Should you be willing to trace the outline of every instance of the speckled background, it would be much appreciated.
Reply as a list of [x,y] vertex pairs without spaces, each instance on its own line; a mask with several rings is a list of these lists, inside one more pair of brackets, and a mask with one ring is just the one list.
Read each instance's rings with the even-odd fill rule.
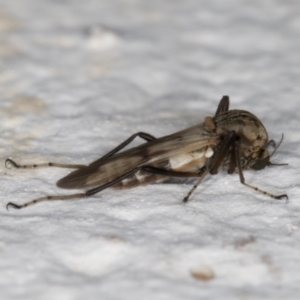
[[[0,138],[1,175],[0,240],[0,289],[1,299],[220,299],[299,299],[300,237],[299,111],[300,47],[300,1],[249,1],[245,0],[213,1],[187,1],[88,0],[84,1],[0,0],[0,123],[2,131]],[[108,191],[85,200],[43,203],[21,210],[6,211],[5,206],[8,201],[20,203],[45,195],[69,193],[54,186],[57,180],[67,174],[69,170],[50,168],[27,170],[5,169],[4,162],[8,156],[23,164],[50,161],[83,164],[88,164],[108,151],[134,133],[142,130],[159,137],[203,120],[204,114],[214,113],[221,97],[226,94],[231,96],[231,107],[250,111],[259,117],[265,125],[271,138],[279,140],[284,132],[284,141],[272,160],[279,163],[287,162],[288,166],[272,167],[256,172],[245,172],[246,181],[276,194],[288,193],[290,202],[272,200],[241,185],[238,176],[230,176],[224,173],[205,179],[186,206],[180,202],[190,188],[191,184],[163,184],[146,186],[124,191]],[[202,279],[213,274],[209,281]]]

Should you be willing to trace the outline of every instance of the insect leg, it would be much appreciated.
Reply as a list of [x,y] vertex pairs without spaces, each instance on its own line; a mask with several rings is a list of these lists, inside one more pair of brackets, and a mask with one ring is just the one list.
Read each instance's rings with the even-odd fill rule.
[[209,167],[207,167],[201,175],[201,176],[198,180],[193,186],[187,195],[183,200],[184,203],[186,203],[191,195],[201,182],[207,173],[210,172],[212,175],[217,174],[218,170],[219,167],[226,156],[235,139],[236,139],[236,133],[234,132],[230,132],[225,138],[222,144],[222,146],[220,150],[215,156],[212,161]]
[[206,175],[209,171],[206,167],[202,168],[200,172],[199,173],[191,172],[180,172],[169,170],[161,169],[150,166],[145,166],[141,168],[141,169],[146,172],[151,173],[162,175],[164,175],[174,177],[199,177],[198,181],[196,183],[189,192],[185,198],[184,196],[183,203],[186,203],[193,192],[201,182]]
[[106,159],[112,156],[125,147],[131,142],[138,136],[148,142],[153,140],[156,139],[155,137],[147,133],[143,132],[139,132],[134,134],[127,139],[115,148],[96,161],[98,164],[98,162]]
[[220,149],[213,158],[211,162],[210,172],[213,176],[214,175],[218,173],[218,169],[229,151],[231,146],[234,144],[236,137],[236,133],[233,131],[232,131],[225,137],[221,145],[221,147]]
[[25,168],[31,169],[29,168],[47,167],[52,167],[69,168],[73,168],[78,169],[84,167],[85,167],[85,165],[75,164],[70,164],[54,163],[50,162],[46,163],[32,164],[21,165],[17,163],[13,160],[8,158],[8,159],[5,160],[5,164],[6,168],[9,168],[9,166],[12,166],[16,168],[22,168],[27,169]]
[[198,177],[202,175],[198,173],[188,172],[179,172],[166,170],[153,167],[149,166],[142,166],[133,169],[119,177],[107,183],[95,188],[89,190],[84,193],[73,194],[69,195],[45,196],[25,203],[21,205],[16,204],[10,201],[6,206],[6,208],[12,207],[16,209],[20,209],[37,203],[45,201],[62,200],[66,200],[84,198],[95,194],[115,184],[132,175],[136,172],[140,170],[150,173],[172,176],[177,177]]
[[12,202],[9,202],[6,206],[6,208],[12,207],[16,209],[20,209],[37,203],[45,201],[62,200],[66,200],[84,198],[95,194],[105,189],[122,180],[130,176],[137,171],[138,168],[136,168],[132,170],[117,178],[116,179],[101,186],[87,191],[83,193],[80,193],[68,195],[44,196],[46,197],[43,197],[33,200],[25,203],[21,205],[16,204]]
[[163,169],[150,166],[141,166],[135,168],[121,176],[107,183],[100,186],[87,191],[86,194],[89,196],[93,195],[115,184],[132,175],[138,171],[143,171],[147,173],[162,175],[174,177],[198,177],[202,176],[202,173],[192,172],[181,172],[170,170]]
[[[6,158],[5,165],[7,169],[10,165],[16,168],[22,168],[27,169],[42,167],[51,167],[70,168],[79,169],[83,167],[85,167],[85,165],[77,164],[66,164],[49,162],[47,163],[31,164],[21,165],[17,163],[13,160],[8,158],[7,160]],[[96,161],[98,162],[106,159],[112,156],[130,143],[134,138],[138,136],[143,139],[147,141],[150,141],[155,139],[156,138],[147,133],[142,132],[138,132],[130,137],[118,146],[108,153]]]
[[37,203],[45,201],[59,200],[63,200],[76,199],[82,198],[87,196],[86,193],[78,193],[78,194],[54,196],[47,196],[39,198],[36,199],[25,203],[20,205],[16,204],[12,202],[7,203],[6,208],[8,211],[9,207],[12,207],[16,209],[20,209]]
[[236,157],[236,153],[235,146],[236,148],[236,143],[233,143],[230,155],[230,158],[228,170],[228,174],[233,174],[235,172],[236,168],[236,161],[237,161]]
[[288,199],[288,196],[285,194],[279,195],[277,196],[265,191],[260,189],[245,182],[245,180],[242,169],[240,155],[240,149],[239,151],[240,145],[240,140],[236,140],[235,145],[233,148],[236,153],[236,164],[237,166],[240,179],[240,181],[242,184],[263,194],[266,195],[270,196],[272,198],[276,199],[280,199],[284,198]]
[[[140,170],[143,170],[143,167],[138,167],[133,169],[128,172],[109,182],[100,186],[89,190],[84,193],[82,193],[67,195],[47,196],[39,198],[36,199],[25,203],[21,205],[16,204],[12,202],[9,202],[6,206],[6,208],[12,207],[16,209],[20,209],[37,203],[45,201],[62,200],[66,200],[84,198],[95,194],[115,184],[132,175],[136,172]],[[145,169],[146,172],[151,172],[150,169]],[[159,172],[163,172],[163,170],[157,171],[160,169],[157,169],[156,173]],[[188,173],[189,177],[190,176],[194,173]],[[177,172],[176,171],[177,177],[179,172]],[[154,172],[153,170],[152,173]]]
[[220,114],[229,110],[229,97],[225,95],[225,96],[221,97],[223,98],[221,99],[216,112],[215,115],[215,117]]
[[206,176],[209,171],[209,169],[207,168],[205,168],[203,173],[201,173],[201,176],[193,186],[188,193],[184,198],[182,202],[185,203],[187,202],[191,195],[201,182],[205,176]]

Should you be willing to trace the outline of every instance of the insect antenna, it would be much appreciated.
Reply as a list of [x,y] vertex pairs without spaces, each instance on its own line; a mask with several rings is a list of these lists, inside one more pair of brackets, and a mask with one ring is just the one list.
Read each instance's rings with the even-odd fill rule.
[[[275,149],[273,151],[270,155],[270,159],[272,157],[280,146],[283,140],[284,136],[283,132],[282,135],[281,139],[278,144],[277,146],[276,143],[274,143],[275,145],[274,144]],[[272,142],[273,141],[274,142],[273,140],[269,141]]]
[[[283,132],[282,135],[281,139],[278,144],[277,146],[273,140],[269,141],[271,142],[273,141],[275,145],[274,146],[275,148],[270,155],[270,159],[273,156],[281,144],[283,140],[284,136]],[[270,166],[280,166],[289,165],[286,163],[279,164],[277,163],[272,163],[270,160],[268,164]]]
[[269,162],[268,165],[269,166],[282,166],[289,165],[287,163],[283,163],[281,164]]

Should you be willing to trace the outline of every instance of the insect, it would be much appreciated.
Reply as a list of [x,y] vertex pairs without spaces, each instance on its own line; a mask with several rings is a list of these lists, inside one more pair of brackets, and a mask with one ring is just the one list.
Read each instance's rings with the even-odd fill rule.
[[[54,163],[49,163],[26,165],[20,165],[8,158],[5,163],[18,168],[54,167],[75,168],[76,170],[59,180],[56,186],[66,189],[85,189],[85,192],[66,195],[45,196],[20,205],[10,202],[5,206],[19,209],[44,201],[74,199],[92,196],[110,187],[115,188],[130,188],[143,184],[164,182],[174,177],[194,177],[198,179],[182,201],[187,202],[191,195],[207,174],[216,175],[220,168],[226,168],[229,174],[238,173],[241,184],[276,199],[289,198],[286,194],[276,196],[246,182],[242,171],[248,169],[260,170],[271,164],[270,159],[281,143],[282,139],[277,147],[273,140],[269,141],[267,131],[259,119],[249,112],[242,110],[229,110],[229,96],[223,96],[213,117],[206,117],[204,122],[167,136],[156,138],[148,133],[140,132],[134,134],[118,146],[102,157],[88,165],[74,165]],[[136,147],[119,152],[138,136],[147,142]],[[276,149],[270,154],[268,150],[269,145]]]

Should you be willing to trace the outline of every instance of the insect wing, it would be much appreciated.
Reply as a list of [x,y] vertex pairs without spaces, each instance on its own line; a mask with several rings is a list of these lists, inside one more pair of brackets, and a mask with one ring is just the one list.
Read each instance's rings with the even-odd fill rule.
[[165,170],[169,168],[168,163],[169,159],[173,157],[199,150],[208,146],[214,145],[217,141],[217,137],[215,134],[208,132],[205,128],[204,123],[202,123],[173,134],[159,138],[136,147],[126,150],[111,157],[105,160],[97,160],[86,167],[82,168],[71,173],[57,182],[57,186],[68,189],[84,188],[86,187],[99,186],[111,181],[137,167],[144,165],[158,167],[164,165]]

